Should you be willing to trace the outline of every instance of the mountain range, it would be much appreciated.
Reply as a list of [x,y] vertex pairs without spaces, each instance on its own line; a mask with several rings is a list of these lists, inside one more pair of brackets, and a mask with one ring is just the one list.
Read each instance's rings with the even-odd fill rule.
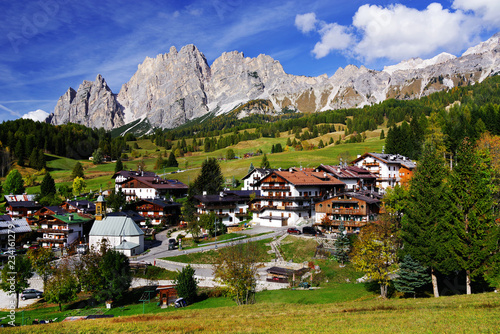
[[113,93],[102,76],[98,74],[95,81],[84,81],[76,91],[72,88],[59,98],[53,113],[46,120],[55,125],[71,122],[93,127],[103,127],[108,130],[133,122],[147,120],[152,127],[173,128],[209,113],[224,114],[249,101],[259,99],[268,100],[267,104],[254,104],[251,110],[243,108],[238,117],[243,117],[251,113],[263,113],[278,114],[284,111],[316,112],[331,109],[359,107],[375,104],[390,98],[403,99],[413,99],[439,91],[459,86],[474,84],[500,72],[500,32],[488,40],[470,48],[459,57],[446,53],[442,53],[430,59],[413,58],[377,71],[352,65],[339,69],[330,78],[326,74],[316,77],[298,76],[285,73],[281,64],[269,56],[263,54],[251,59],[236,51],[224,53],[210,65],[201,51],[195,45],[187,45],[178,50],[172,46],[168,53],[152,58],[147,57],[127,83],[123,84],[118,94]]

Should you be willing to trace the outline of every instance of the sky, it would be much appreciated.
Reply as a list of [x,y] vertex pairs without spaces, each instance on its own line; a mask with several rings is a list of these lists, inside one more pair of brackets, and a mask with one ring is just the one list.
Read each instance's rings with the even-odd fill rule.
[[86,0],[27,0],[23,1],[0,1],[0,121],[16,119],[28,115],[34,117],[51,113],[60,97],[72,86],[76,91],[83,80],[93,81],[100,73],[116,95],[145,59],[169,52],[171,45],[179,49],[188,44],[195,44],[210,64],[224,52],[241,51],[247,57],[256,57],[260,54],[267,54],[280,62],[287,73],[306,76],[333,75],[338,68],[352,64],[377,70],[413,57],[430,58],[442,52],[447,52],[459,56],[469,47],[487,39],[500,31],[500,0],[454,0],[438,1],[410,0],[397,2],[391,1],[292,0],[288,1],[266,0],[196,0],[192,1],[154,0]]

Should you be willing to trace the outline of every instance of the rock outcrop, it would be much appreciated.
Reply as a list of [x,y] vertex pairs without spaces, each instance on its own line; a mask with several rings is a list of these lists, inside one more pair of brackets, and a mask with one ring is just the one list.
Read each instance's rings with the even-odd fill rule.
[[306,112],[312,112],[330,109],[360,107],[380,102],[389,98],[406,99],[418,98],[444,89],[476,83],[500,71],[500,33],[486,41],[469,49],[460,58],[444,53],[427,60],[414,58],[377,71],[351,65],[337,70],[333,76],[322,75],[317,77],[296,76],[285,73],[280,63],[269,56],[261,55],[255,58],[249,58],[236,51],[224,53],[209,66],[205,57],[194,45],[187,45],[178,52],[173,46],[168,53],[145,59],[131,79],[123,85],[116,99],[100,75],[95,82],[84,81],[76,93],[71,87],[59,100],[51,118],[53,124],[74,122],[94,127],[103,126],[108,129],[146,117],[153,127],[172,128],[210,112],[223,114],[251,100],[267,100],[265,112],[280,113],[284,108]]
[[124,125],[122,112],[121,108],[117,102],[115,96],[110,89],[103,77],[99,74],[94,82],[88,81],[84,81],[79,87],[77,91],[70,87],[66,93],[59,98],[53,113],[49,116],[48,121],[53,124],[65,124],[70,122],[84,125],[88,127],[111,129],[119,126]]

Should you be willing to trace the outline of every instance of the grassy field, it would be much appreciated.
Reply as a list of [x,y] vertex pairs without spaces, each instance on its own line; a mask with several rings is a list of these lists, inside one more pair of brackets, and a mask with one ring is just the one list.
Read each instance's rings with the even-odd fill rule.
[[[305,151],[297,151],[291,150],[286,152],[270,154],[271,147],[279,143],[284,147],[289,136],[293,141],[293,136],[283,132],[279,138],[259,138],[254,140],[241,142],[233,146],[207,153],[203,152],[188,153],[183,157],[177,157],[179,167],[155,170],[154,166],[159,154],[164,154],[166,149],[157,147],[148,139],[140,139],[135,142],[127,142],[131,147],[134,143],[138,144],[139,149],[133,149],[138,157],[134,159],[131,153],[128,154],[131,159],[124,162],[124,170],[132,169],[136,170],[139,163],[144,162],[146,170],[156,172],[160,174],[181,170],[180,173],[166,175],[167,178],[177,179],[187,184],[193,181],[199,173],[203,161],[210,157],[220,158],[225,157],[228,150],[233,149],[237,156],[242,156],[246,153],[255,152],[258,148],[268,155],[268,159],[272,168],[307,167],[316,167],[322,164],[338,164],[340,158],[349,161],[366,152],[380,152],[384,144],[384,140],[379,140],[380,129],[367,133],[367,139],[362,143],[329,145],[324,148]],[[115,163],[110,161],[96,166],[90,160],[79,160],[83,166],[88,190],[97,191],[101,188],[106,189],[112,188],[114,184],[112,177],[114,171]],[[46,154],[47,169],[51,174],[57,185],[72,185],[71,172],[77,160]],[[247,174],[250,164],[259,167],[262,159],[261,155],[246,159],[238,159],[220,162],[221,170],[226,178],[234,177],[239,180]],[[35,186],[27,188],[27,193],[38,193],[40,183],[44,176],[35,170],[26,167],[18,168],[23,176],[30,174],[35,176]],[[307,141],[316,145],[321,138],[327,144],[331,136],[335,141],[344,132],[335,132]]]
[[[111,309],[110,314],[115,314],[115,318],[87,321],[68,322],[45,325],[20,327],[12,329],[3,328],[3,332],[28,333],[157,333],[163,332],[182,333],[204,332],[211,333],[296,333],[300,332],[327,333],[337,332],[344,333],[498,333],[500,329],[498,318],[500,306],[500,297],[494,293],[421,299],[399,299],[381,300],[366,292],[360,284],[342,284],[328,289],[303,291],[297,290],[266,291],[258,294],[256,305],[238,306],[226,298],[210,298],[183,309],[169,309],[155,313],[127,316],[133,307]],[[153,303],[145,303],[146,311],[158,310]],[[134,304],[135,311],[142,312],[142,304]]]
[[[166,260],[179,262],[183,263],[198,264],[210,264],[214,263],[214,257],[217,256],[218,252],[213,250],[201,252],[188,254],[170,257],[163,258]],[[271,262],[274,258],[274,254],[270,254],[266,253],[272,248],[266,244],[268,244],[272,241],[272,237],[267,239],[259,240],[260,241],[251,242],[256,246],[257,250],[255,250],[263,255],[258,260],[262,262]]]

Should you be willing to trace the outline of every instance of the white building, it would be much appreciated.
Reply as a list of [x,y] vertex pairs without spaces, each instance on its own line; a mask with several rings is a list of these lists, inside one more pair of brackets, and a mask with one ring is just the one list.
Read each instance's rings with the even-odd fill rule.
[[89,246],[97,249],[104,238],[111,248],[121,252],[127,256],[134,256],[140,254],[144,251],[144,233],[130,217],[126,216],[114,216],[112,217],[106,217],[100,221],[95,221],[93,226],[89,234]]
[[248,211],[249,203],[252,197],[259,195],[261,191],[245,190],[239,191],[224,191],[217,195],[198,195],[193,197],[198,201],[197,210],[197,214],[199,215],[213,212],[219,220],[219,222],[227,226],[237,225],[240,222],[248,219],[252,216]]
[[289,171],[275,171],[263,178],[258,184],[261,190],[261,196],[258,196],[252,208],[254,214],[253,221],[263,226],[277,227],[282,226],[296,226],[313,218],[315,214],[315,202],[328,198],[343,190],[345,186],[345,183],[324,172],[315,172],[311,171],[290,169]]
[[393,187],[398,184],[401,184],[402,180],[400,174],[400,170],[404,170],[411,174],[416,167],[416,163],[404,156],[396,154],[370,153],[366,153],[360,156],[352,162],[355,166],[366,169],[377,176],[376,184],[381,192],[385,192],[385,189],[389,187]]

